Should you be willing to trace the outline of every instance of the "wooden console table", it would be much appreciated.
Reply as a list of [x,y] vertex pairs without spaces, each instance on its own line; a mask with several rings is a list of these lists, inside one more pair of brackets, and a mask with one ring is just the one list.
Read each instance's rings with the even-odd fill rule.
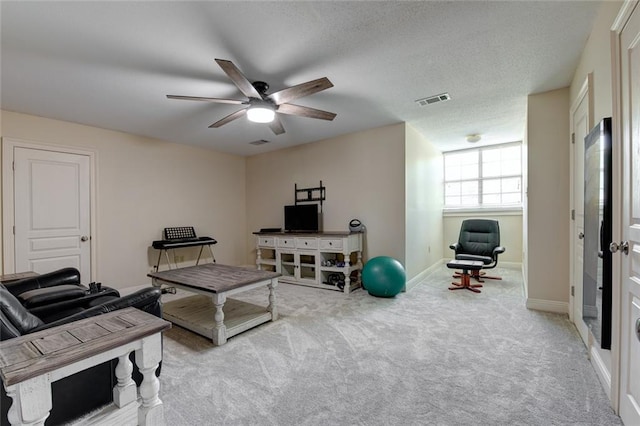
[[[277,272],[283,274],[279,281],[287,283],[340,291],[346,294],[360,287],[362,264],[363,234],[359,232],[326,231],[314,233],[253,232],[256,236],[256,262],[258,269]],[[355,259],[350,259],[353,252]],[[340,278],[340,281],[335,282],[335,278]]]
[[[134,308],[128,308],[89,318],[4,341],[0,343],[0,375],[7,394],[13,401],[8,413],[8,420],[13,425],[43,425],[52,407],[51,383],[58,380],[117,357],[119,362],[115,371],[117,383],[113,390],[114,404],[90,419],[90,424],[123,424],[158,425],[164,423],[162,403],[158,396],[159,384],[155,371],[162,357],[161,332],[171,327],[170,323],[150,314]],[[133,367],[128,355],[135,350],[135,361],[144,378],[139,388],[141,403],[137,399],[137,388],[131,376]]]

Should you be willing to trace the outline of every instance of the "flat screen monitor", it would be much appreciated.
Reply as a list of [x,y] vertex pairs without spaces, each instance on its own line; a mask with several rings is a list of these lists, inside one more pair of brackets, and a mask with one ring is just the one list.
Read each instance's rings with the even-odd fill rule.
[[287,232],[319,232],[319,217],[318,206],[315,204],[304,204],[302,205],[289,205],[284,207],[284,227]]

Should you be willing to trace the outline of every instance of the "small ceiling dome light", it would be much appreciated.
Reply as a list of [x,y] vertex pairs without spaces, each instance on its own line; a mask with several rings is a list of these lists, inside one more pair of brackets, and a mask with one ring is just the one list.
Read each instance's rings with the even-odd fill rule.
[[250,107],[247,111],[247,117],[250,121],[258,123],[269,123],[273,121],[275,117],[275,110],[273,106],[267,103],[256,105]]
[[467,142],[471,143],[475,143],[481,140],[481,135],[477,134],[469,134],[471,135],[467,135],[466,138]]

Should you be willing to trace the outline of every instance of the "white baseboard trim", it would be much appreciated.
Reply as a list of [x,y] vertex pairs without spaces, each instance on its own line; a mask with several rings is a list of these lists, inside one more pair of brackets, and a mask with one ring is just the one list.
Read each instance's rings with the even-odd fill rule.
[[569,313],[568,306],[569,308],[568,302],[561,302],[549,300],[527,298],[526,303],[526,307],[529,309],[550,312],[567,314]]
[[606,394],[611,402],[611,377],[610,372],[607,367],[605,362],[602,358],[599,349],[591,345],[590,352],[590,360],[593,367],[596,372],[600,382]]
[[428,276],[437,270],[441,266],[445,259],[442,259],[421,272],[417,275],[408,281],[405,286],[405,291],[409,291],[414,288],[420,283]]
[[510,269],[522,270],[522,263],[520,262],[507,262],[499,261],[497,267],[500,268],[500,267]]

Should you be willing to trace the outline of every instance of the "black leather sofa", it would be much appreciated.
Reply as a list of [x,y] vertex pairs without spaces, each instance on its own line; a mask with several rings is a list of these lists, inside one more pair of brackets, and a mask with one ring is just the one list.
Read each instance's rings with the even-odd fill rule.
[[[149,287],[123,297],[115,290],[107,287],[99,288],[93,285],[89,288],[80,284],[80,273],[74,268],[66,268],[48,274],[0,285],[0,341],[89,317],[99,315],[128,307],[135,307],[160,317],[162,313],[160,297],[161,289]],[[52,383],[52,396],[53,408],[45,424],[49,426],[65,423],[111,402],[112,398],[112,390],[116,383],[114,371],[117,364],[117,358]],[[0,426],[8,425],[7,414],[11,401],[1,385],[0,406]],[[139,384],[142,378],[136,367],[134,371],[134,380]],[[160,366],[155,374],[159,375]]]

